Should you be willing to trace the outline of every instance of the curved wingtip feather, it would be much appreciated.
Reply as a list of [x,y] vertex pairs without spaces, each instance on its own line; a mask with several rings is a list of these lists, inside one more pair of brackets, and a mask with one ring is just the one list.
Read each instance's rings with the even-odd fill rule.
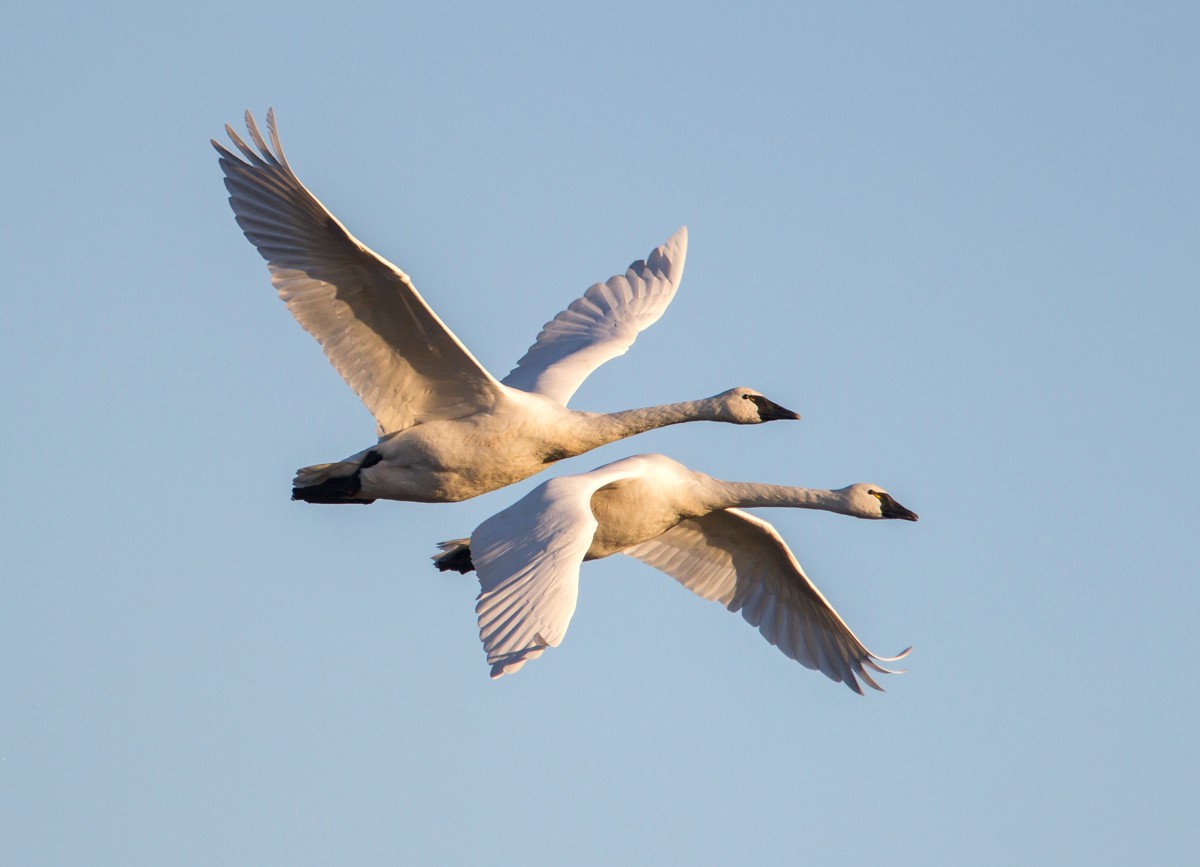
[[535,659],[543,653],[546,645],[524,648],[513,653],[507,654],[494,661],[490,670],[490,679],[496,680],[507,674],[512,674],[520,670],[528,661]]
[[856,675],[869,686],[874,689],[880,692],[885,692],[886,690],[881,686],[866,672],[862,666],[856,666]]
[[892,657],[884,657],[872,654],[873,658],[881,662],[894,662],[904,658],[910,654],[914,647],[910,646],[897,655]]
[[891,669],[878,664],[881,662],[893,662],[904,658],[914,649],[910,646],[899,654],[893,657],[882,657],[872,654],[867,658],[862,661],[877,672],[888,674],[902,674],[907,672],[907,669]]

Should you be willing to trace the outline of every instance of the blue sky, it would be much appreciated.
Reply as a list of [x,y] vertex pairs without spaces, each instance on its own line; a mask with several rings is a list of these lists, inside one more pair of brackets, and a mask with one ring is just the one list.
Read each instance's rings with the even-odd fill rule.
[[[7,146],[0,176],[9,304],[0,442],[9,456],[0,626],[0,861],[17,864],[660,863],[805,862],[827,864],[1185,863],[1196,847],[1197,704],[1183,673],[1200,615],[1195,575],[1198,284],[1200,13],[1183,3],[757,5],[673,4],[348,4],[25,4],[9,14],[0,66]],[[316,507],[288,501],[293,469],[351,454],[370,442],[373,421],[276,298],[262,262],[234,225],[208,139],[273,105],[295,171],[358,237],[408,272],[432,306],[492,372],[505,374],[550,315],[687,224],[688,270],[670,311],[628,353],[591,376],[572,405],[596,411],[688,399],[747,384],[805,415],[799,425],[692,425],[656,432],[558,464],[552,472],[580,472],[633,453],[659,451],[721,478],[820,486],[876,481],[923,516],[919,525],[763,510],[853,629],[878,653],[915,645],[905,674],[863,699],[782,657],[742,621],[626,557],[589,564],[567,641],[513,677],[491,683],[474,627],[472,580],[433,571],[434,542],[463,535],[548,475],[461,504]]]

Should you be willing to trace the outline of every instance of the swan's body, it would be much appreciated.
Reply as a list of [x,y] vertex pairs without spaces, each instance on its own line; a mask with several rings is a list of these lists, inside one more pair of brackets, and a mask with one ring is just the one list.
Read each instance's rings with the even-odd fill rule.
[[887,671],[876,663],[896,659],[874,656],[857,638],[807,576],[771,525],[734,507],[773,506],[818,509],[869,519],[918,519],[878,486],[859,484],[833,491],[716,480],[661,455],[643,455],[618,461],[588,473],[552,479],[480,525],[469,539],[445,543],[436,563],[440,569],[476,570],[482,587],[476,606],[481,636],[494,677],[509,673],[561,642],[575,608],[580,564],[621,552],[667,573],[693,592],[738,612],[786,655],[861,693],[858,677],[878,689],[864,668]]
[[417,293],[407,275],[360,243],[299,181],[284,158],[272,114],[268,113],[269,148],[248,112],[246,123],[257,152],[226,127],[243,160],[215,141],[237,222],[268,263],[274,285],[300,324],[321,343],[328,358],[376,418],[379,443],[339,462],[300,469],[294,482],[293,498],[314,502],[370,502],[377,498],[439,502],[467,499],[525,478],[553,462],[650,429],[686,421],[705,420],[744,424],[798,417],[750,389],[734,389],[708,399],[608,414],[568,410],[565,404],[593,369],[628,350],[639,332],[661,317],[678,287],[686,256],[686,228],[623,273],[593,287],[547,324],[513,371],[501,382],[483,368]]

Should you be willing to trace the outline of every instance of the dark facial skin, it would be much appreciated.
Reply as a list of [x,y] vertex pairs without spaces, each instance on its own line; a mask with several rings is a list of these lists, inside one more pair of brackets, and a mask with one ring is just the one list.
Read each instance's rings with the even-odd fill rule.
[[882,517],[886,519],[902,519],[916,522],[920,516],[898,503],[891,495],[884,492],[876,491],[869,492],[880,500]]
[[743,398],[753,402],[757,408],[759,416],[762,421],[785,420],[800,420],[800,415],[773,402],[763,396],[746,394]]

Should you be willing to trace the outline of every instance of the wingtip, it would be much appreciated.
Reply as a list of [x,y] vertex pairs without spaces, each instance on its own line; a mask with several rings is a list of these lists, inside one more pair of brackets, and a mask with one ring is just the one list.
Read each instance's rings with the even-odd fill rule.
[[688,233],[687,226],[683,224],[671,237],[667,243],[667,247],[675,246],[686,256],[688,241]]
[[496,680],[507,674],[512,674],[522,668],[526,660],[523,658],[515,661],[510,660],[498,662],[492,665],[490,673],[490,679]]
[[913,646],[909,646],[898,654],[892,657],[884,657],[872,655],[875,660],[882,662],[894,662],[902,659],[908,656],[913,651]]

